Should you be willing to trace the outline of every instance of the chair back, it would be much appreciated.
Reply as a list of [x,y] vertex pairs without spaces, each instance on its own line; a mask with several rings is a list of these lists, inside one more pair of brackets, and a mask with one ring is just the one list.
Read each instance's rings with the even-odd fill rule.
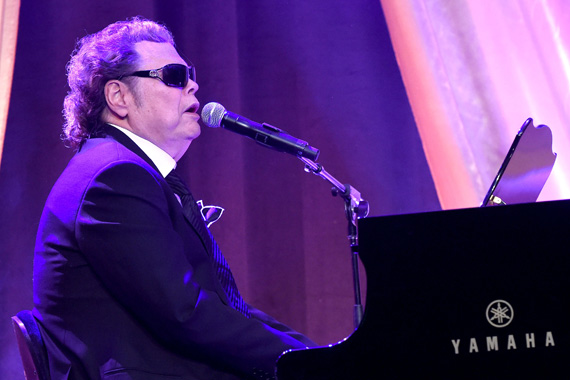
[[27,310],[22,310],[17,315],[12,317],[12,322],[19,350],[23,365],[26,380],[50,380],[49,367],[47,353],[38,325],[31,311]]

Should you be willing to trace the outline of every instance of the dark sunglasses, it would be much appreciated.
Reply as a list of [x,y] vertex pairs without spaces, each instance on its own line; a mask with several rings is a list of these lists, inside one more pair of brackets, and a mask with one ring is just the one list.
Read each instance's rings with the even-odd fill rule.
[[127,75],[120,76],[119,80],[125,77],[131,76],[157,78],[158,79],[168,86],[182,88],[186,86],[189,80],[196,82],[196,71],[194,66],[188,66],[181,64],[168,64],[160,68],[151,70],[137,71]]

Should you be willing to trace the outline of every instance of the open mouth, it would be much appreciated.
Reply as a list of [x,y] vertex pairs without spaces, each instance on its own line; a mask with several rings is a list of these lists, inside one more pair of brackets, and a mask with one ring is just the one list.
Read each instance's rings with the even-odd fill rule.
[[197,113],[197,112],[199,108],[199,103],[193,103],[188,109],[187,108],[185,112],[193,113]]

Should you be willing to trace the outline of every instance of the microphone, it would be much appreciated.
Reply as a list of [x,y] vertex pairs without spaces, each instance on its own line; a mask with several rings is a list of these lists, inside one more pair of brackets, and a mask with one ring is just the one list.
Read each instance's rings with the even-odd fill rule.
[[319,150],[311,146],[305,141],[296,138],[290,135],[278,128],[265,123],[261,124],[250,120],[244,117],[228,111],[220,103],[210,102],[204,106],[201,115],[203,122],[209,127],[215,128],[220,127],[250,138],[263,146],[294,155],[298,157],[303,157],[315,161],[319,154]]

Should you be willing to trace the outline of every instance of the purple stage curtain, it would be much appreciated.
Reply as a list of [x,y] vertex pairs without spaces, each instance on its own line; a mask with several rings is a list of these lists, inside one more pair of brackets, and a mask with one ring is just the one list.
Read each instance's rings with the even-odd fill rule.
[[[49,190],[73,153],[60,142],[62,100],[67,92],[65,66],[78,38],[128,16],[141,15],[164,23],[173,31],[180,51],[196,66],[201,105],[214,101],[253,120],[270,123],[320,149],[319,162],[341,182],[353,185],[371,205],[371,215],[399,214],[441,209],[389,38],[379,0],[286,1],[110,0],[88,1],[54,0],[22,2],[12,93],[0,177],[0,373],[5,378],[19,378],[21,366],[8,318],[21,309],[32,307],[32,261],[36,227]],[[227,208],[212,230],[233,270],[244,299],[323,344],[335,343],[351,333],[353,300],[350,253],[343,202],[331,196],[329,183],[303,171],[303,163],[292,156],[267,149],[226,130],[203,128],[201,137],[194,141],[179,166],[197,198]]]
[[479,206],[517,132],[527,118],[532,116],[535,125],[544,124],[549,126],[553,133],[553,149],[558,155],[553,172],[538,200],[570,199],[570,184],[568,174],[570,166],[570,132],[569,126],[570,114],[570,6],[566,0],[415,0],[411,1],[381,0],[397,57],[442,207],[455,208]]

